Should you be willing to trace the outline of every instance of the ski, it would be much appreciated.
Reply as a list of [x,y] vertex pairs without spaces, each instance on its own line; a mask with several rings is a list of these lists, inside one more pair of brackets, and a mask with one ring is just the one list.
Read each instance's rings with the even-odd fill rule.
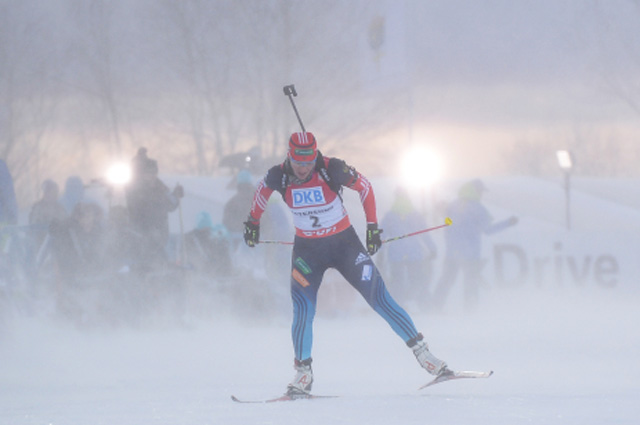
[[260,400],[246,400],[240,399],[233,395],[232,394],[231,398],[234,402],[241,403],[261,403],[259,404],[269,403],[289,401],[306,400],[317,399],[336,398],[339,396],[333,396],[308,394],[288,395],[286,394],[275,398]]
[[436,384],[452,380],[460,379],[477,378],[488,378],[493,375],[493,371],[487,371],[483,372],[479,371],[455,371],[447,370],[439,375],[431,381],[424,385],[419,388],[419,390],[423,389]]
[[[431,381],[419,387],[419,390],[432,386],[436,384],[452,380],[463,379],[484,378],[488,378],[493,375],[493,371],[457,371],[447,370]],[[261,404],[287,401],[308,400],[333,398],[337,398],[340,396],[307,394],[301,394],[291,395],[285,394],[281,396],[269,399],[257,400],[250,400],[240,399],[234,395],[231,395],[231,399],[235,402],[240,403],[257,403]]]

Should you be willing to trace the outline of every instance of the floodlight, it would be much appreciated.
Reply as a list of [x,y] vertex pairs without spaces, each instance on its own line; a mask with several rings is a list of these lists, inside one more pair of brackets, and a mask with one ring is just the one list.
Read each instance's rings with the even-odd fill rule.
[[121,186],[126,185],[130,181],[132,176],[131,171],[130,165],[122,162],[118,162],[111,165],[107,171],[106,176],[107,182],[113,185],[117,186]]
[[571,181],[570,176],[573,165],[573,159],[571,153],[567,150],[558,150],[556,154],[559,166],[564,172],[564,180],[565,198],[566,226],[569,231],[571,228],[571,213],[570,209],[571,189]]
[[400,171],[401,179],[405,187],[422,188],[430,187],[435,183],[442,178],[443,170],[443,162],[439,154],[432,150],[422,146],[416,146],[407,150],[403,155],[400,162]]
[[570,152],[566,150],[558,150],[556,153],[557,158],[559,166],[564,170],[567,171],[571,170],[571,169],[573,165],[572,156]]

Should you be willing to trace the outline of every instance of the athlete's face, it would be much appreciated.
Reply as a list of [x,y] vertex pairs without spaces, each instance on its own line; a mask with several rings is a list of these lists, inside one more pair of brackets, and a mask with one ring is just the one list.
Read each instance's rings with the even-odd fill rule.
[[315,165],[315,161],[305,162],[297,161],[290,159],[291,166],[295,176],[300,180],[305,180],[309,177],[313,170]]

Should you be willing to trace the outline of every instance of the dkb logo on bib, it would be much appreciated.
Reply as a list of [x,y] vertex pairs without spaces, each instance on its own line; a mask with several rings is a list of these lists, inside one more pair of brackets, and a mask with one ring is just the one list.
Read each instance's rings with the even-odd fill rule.
[[319,185],[318,187],[305,188],[301,189],[292,189],[293,207],[299,207],[321,205],[325,204],[325,198],[322,189]]

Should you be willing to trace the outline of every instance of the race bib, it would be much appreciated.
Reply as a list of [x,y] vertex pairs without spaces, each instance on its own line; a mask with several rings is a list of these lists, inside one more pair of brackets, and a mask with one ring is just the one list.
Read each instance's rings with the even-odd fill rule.
[[319,186],[315,187],[295,189],[291,190],[292,198],[292,206],[295,208],[323,205],[325,204],[325,199],[322,187]]

